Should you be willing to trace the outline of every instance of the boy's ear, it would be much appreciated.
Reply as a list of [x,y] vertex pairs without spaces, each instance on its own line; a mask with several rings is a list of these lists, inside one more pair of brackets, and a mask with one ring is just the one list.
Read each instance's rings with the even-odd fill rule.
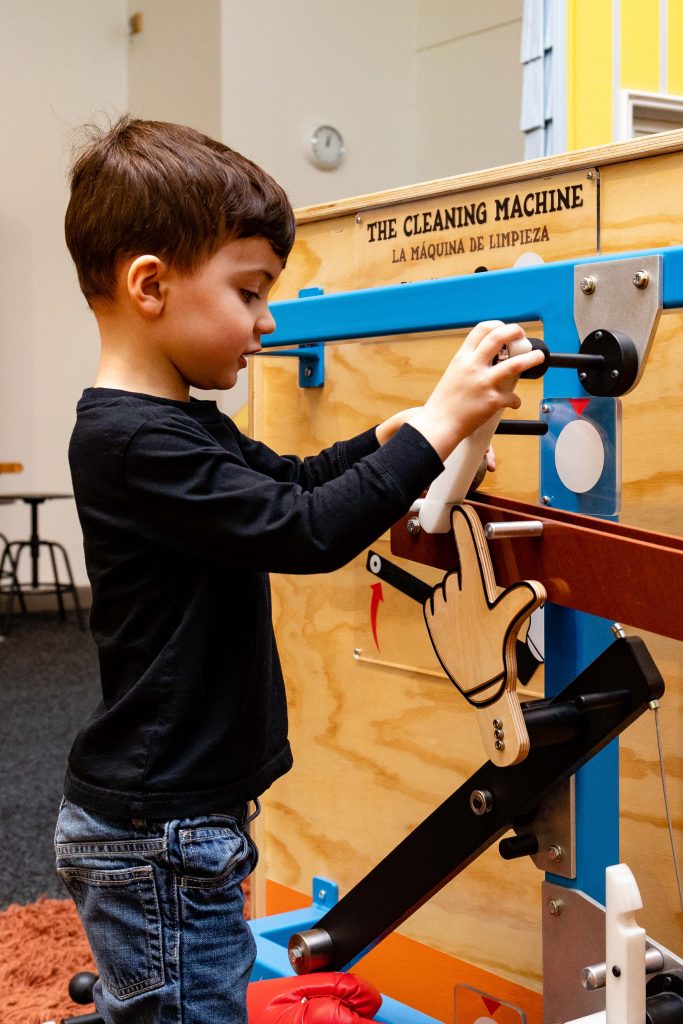
[[154,318],[160,315],[164,307],[165,295],[164,281],[166,269],[166,265],[158,256],[148,254],[136,257],[129,265],[126,276],[126,283],[128,294],[134,305],[142,315],[148,318]]

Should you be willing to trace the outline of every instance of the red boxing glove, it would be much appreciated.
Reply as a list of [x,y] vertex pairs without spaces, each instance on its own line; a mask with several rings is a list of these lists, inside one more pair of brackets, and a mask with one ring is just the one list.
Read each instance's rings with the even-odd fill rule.
[[355,975],[336,972],[329,972],[292,977],[279,978],[249,983],[247,991],[247,1003],[249,1024],[355,1024],[372,1019],[382,1003],[381,994],[371,985]]

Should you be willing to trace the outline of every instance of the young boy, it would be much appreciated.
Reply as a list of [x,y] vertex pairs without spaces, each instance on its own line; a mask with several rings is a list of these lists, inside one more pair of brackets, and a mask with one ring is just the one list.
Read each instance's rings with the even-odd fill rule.
[[253,867],[257,854],[246,829],[249,805],[291,766],[284,687],[271,622],[268,572],[313,573],[334,570],[359,553],[394,523],[439,473],[453,448],[496,410],[520,405],[505,383],[542,358],[534,351],[491,365],[501,346],[524,336],[521,328],[494,321],[474,327],[423,407],[398,413],[377,427],[306,460],[276,454],[243,434],[212,402],[190,399],[189,389],[228,389],[274,325],[267,301],[294,241],[294,216],[284,192],[266,173],[242,156],[186,127],[122,118],[109,132],[95,134],[73,165],[65,236],[101,334],[101,357],[95,383],[81,398],[69,452],[92,592],[91,628],[99,651],[102,700],[71,748],[56,836],[57,867],[76,903],[97,963],[96,1004],[106,1024],[242,1024],[254,943],[243,919],[240,883]]

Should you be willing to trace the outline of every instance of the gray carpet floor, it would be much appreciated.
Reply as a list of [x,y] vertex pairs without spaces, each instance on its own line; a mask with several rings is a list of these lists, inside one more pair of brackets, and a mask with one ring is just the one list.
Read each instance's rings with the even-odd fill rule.
[[72,613],[63,624],[57,614],[16,615],[11,631],[0,642],[0,910],[13,903],[27,904],[42,896],[68,898],[54,870],[53,835],[61,795],[66,758],[76,732],[99,700],[97,656],[90,634],[79,630]]

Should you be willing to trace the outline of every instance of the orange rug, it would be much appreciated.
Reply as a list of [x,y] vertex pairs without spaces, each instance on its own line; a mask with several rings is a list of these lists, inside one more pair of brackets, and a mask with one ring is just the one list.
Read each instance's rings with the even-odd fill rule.
[[12,905],[0,913],[0,988],[2,1024],[43,1024],[47,1021],[95,1012],[94,1005],[80,1006],[69,998],[67,989],[70,978],[79,971],[96,969],[73,903],[69,900],[42,898],[29,905]]
[[[90,949],[72,901],[42,898],[27,905],[11,905],[0,914],[0,1024],[42,1024],[96,1011],[94,1005],[77,1005],[68,996],[68,985],[72,976],[79,972],[96,970]],[[249,917],[250,887],[248,878],[243,885],[245,896],[245,917]]]

